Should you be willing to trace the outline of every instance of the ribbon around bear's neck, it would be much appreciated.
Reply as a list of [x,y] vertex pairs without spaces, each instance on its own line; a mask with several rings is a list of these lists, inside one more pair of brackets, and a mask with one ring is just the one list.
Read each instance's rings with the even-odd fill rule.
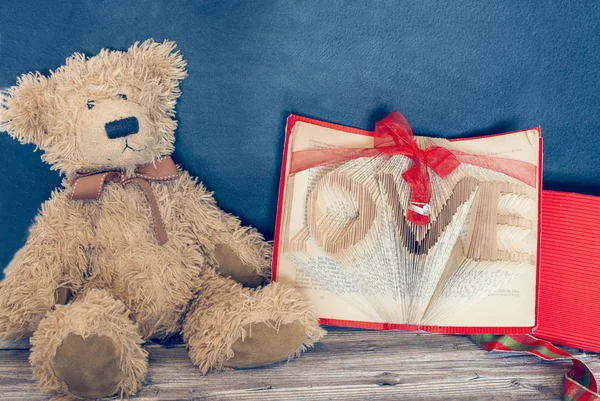
[[118,183],[124,187],[129,184],[136,184],[141,188],[149,202],[151,209],[151,219],[154,232],[159,245],[164,245],[168,240],[164,222],[160,213],[155,195],[149,182],[154,181],[161,182],[175,180],[178,176],[178,171],[176,166],[171,157],[167,156],[158,160],[154,163],[150,163],[139,167],[135,170],[134,175],[128,177],[124,172],[117,170],[86,172],[81,171],[76,173],[70,180],[71,190],[68,196],[72,200],[87,200],[99,198],[105,183],[110,182]]

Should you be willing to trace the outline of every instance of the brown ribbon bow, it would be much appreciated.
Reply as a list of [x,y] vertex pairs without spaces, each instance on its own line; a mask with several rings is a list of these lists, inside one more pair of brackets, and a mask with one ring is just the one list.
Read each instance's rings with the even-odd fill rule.
[[154,231],[159,245],[165,244],[168,239],[164,223],[159,210],[157,201],[149,181],[168,181],[176,179],[178,175],[178,171],[176,166],[171,157],[167,156],[160,159],[154,163],[150,163],[137,168],[134,176],[128,177],[121,171],[79,172],[70,180],[71,190],[69,197],[72,200],[81,200],[98,199],[106,182],[114,182],[118,183],[124,187],[129,184],[135,183],[143,190],[150,204]]

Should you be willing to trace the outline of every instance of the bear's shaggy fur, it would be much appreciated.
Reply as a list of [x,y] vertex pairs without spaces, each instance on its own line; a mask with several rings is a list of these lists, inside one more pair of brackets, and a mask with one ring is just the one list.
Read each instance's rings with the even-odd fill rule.
[[[156,162],[172,152],[176,123],[173,117],[180,82],[186,75],[184,61],[172,42],[157,43],[151,40],[133,45],[127,52],[103,50],[91,59],[77,53],[47,77],[34,73],[21,76],[16,85],[0,94],[0,129],[23,143],[33,143],[44,152],[41,158],[65,176],[62,189],[56,190],[41,209],[27,241],[7,267],[0,291],[0,340],[32,336],[31,361],[35,378],[44,392],[55,392],[61,397],[97,398],[116,394],[133,395],[142,384],[147,368],[147,354],[141,346],[146,339],[162,338],[181,331],[193,361],[203,373],[224,367],[249,367],[265,365],[292,357],[319,339],[324,333],[306,302],[293,289],[276,283],[267,284],[272,248],[256,230],[242,226],[236,217],[219,210],[211,194],[194,178],[180,169],[175,180],[150,183],[166,228],[168,241],[163,245],[157,244],[148,198],[138,186],[108,182],[94,200],[70,200],[70,179],[80,171],[120,171],[131,177],[139,166]],[[135,118],[136,132],[117,137],[107,135],[109,122]]]

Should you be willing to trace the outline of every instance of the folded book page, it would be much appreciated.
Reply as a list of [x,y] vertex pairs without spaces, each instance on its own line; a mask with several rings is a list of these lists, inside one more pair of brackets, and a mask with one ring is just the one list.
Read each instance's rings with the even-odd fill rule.
[[[401,175],[414,163],[406,155],[357,158],[341,163],[312,168],[286,176],[278,251],[277,281],[293,284],[312,301],[318,315],[323,318],[372,322],[435,326],[534,326],[535,312],[538,189],[497,171],[464,163],[443,179],[430,169],[431,199],[428,205],[429,225],[415,225],[406,219],[411,189]],[[477,155],[491,155],[538,164],[538,131],[531,130],[492,137],[452,142],[446,140],[420,137],[416,138],[421,150],[433,145]],[[304,122],[295,122],[289,142],[288,161],[293,151],[318,148],[373,148],[373,137],[349,133]]]

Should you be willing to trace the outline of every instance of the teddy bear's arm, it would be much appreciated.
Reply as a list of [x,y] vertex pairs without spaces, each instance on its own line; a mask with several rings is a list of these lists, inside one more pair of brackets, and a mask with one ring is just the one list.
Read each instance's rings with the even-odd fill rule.
[[57,303],[66,303],[67,294],[78,285],[77,280],[83,280],[87,261],[85,241],[89,225],[83,213],[83,205],[68,200],[64,192],[55,192],[50,200],[44,203],[30,231],[29,236],[25,244],[16,254],[5,270],[5,278],[0,284],[0,338],[12,339],[31,335],[47,311]]
[[262,235],[254,228],[242,226],[238,217],[225,212],[219,208],[212,195],[198,180],[192,177],[186,172],[182,172],[178,184],[178,192],[181,214],[191,225],[198,242],[208,251],[223,275],[230,276],[237,281],[251,286],[260,285],[269,276],[272,253],[272,244],[264,239]]

